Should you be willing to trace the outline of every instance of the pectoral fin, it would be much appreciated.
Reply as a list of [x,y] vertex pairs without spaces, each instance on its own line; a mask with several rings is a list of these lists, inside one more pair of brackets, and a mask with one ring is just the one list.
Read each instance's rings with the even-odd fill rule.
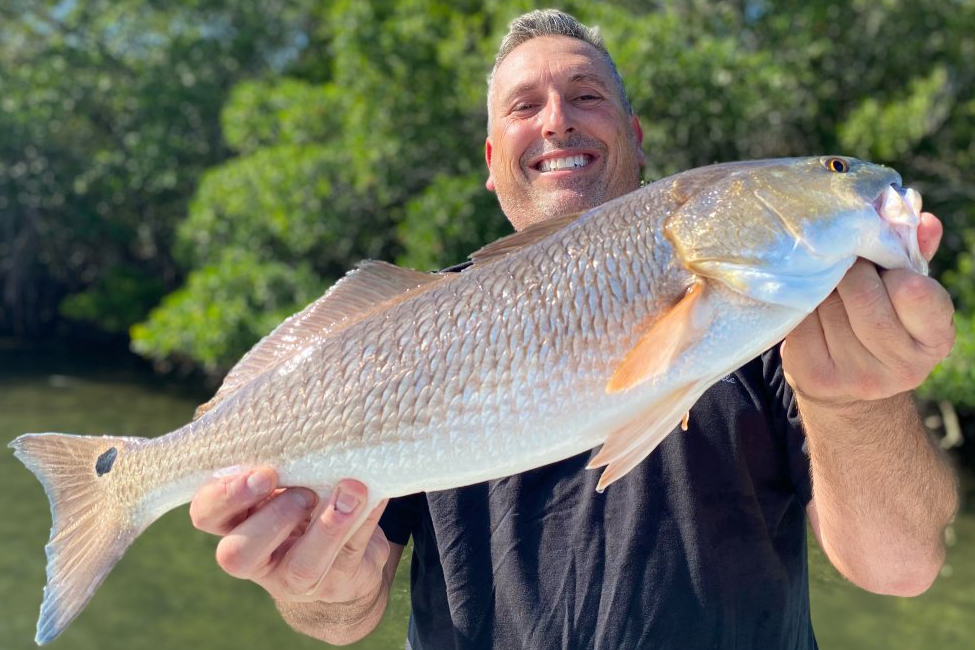
[[679,355],[699,340],[706,332],[713,318],[713,312],[708,303],[706,285],[699,281],[691,287],[682,299],[663,315],[652,322],[647,330],[619,365],[606,386],[606,393],[616,393],[630,389],[652,378],[661,376],[668,370]]
[[[714,317],[714,310],[708,298],[708,289],[705,281],[699,281],[669,310],[651,323],[643,335],[619,365],[606,387],[607,394],[626,391],[646,382],[662,380],[681,354],[699,342],[706,335]],[[686,423],[689,409],[707,386],[697,378],[692,378],[661,391],[646,408],[608,435],[602,448],[589,464],[588,468],[605,467],[596,489],[601,492],[607,486],[630,471],[640,462],[679,424]]]

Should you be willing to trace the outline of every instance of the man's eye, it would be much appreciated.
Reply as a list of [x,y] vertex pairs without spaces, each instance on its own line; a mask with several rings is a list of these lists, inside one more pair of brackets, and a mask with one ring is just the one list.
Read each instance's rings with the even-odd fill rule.
[[587,93],[579,96],[577,98],[579,101],[591,103],[592,102],[601,100],[602,98],[601,96],[594,94]]

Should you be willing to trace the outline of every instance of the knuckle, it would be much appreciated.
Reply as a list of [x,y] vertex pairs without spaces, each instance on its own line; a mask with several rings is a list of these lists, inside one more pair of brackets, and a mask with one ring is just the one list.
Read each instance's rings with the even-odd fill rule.
[[305,562],[298,558],[294,558],[288,564],[287,568],[282,577],[282,584],[288,593],[297,594],[304,594],[318,582],[323,576],[317,567],[310,563]]
[[943,286],[935,280],[929,277],[909,272],[905,272],[894,277],[888,283],[888,291],[894,303],[903,308],[921,310],[932,315],[952,314],[953,310],[950,296]]
[[933,286],[936,283],[928,277],[912,273],[908,273],[905,277],[898,278],[898,282],[894,291],[896,299],[909,304],[921,304],[928,303],[934,295]]
[[883,398],[885,396],[885,388],[883,383],[874,372],[860,371],[853,376],[854,385],[856,386],[861,397],[866,400],[875,400]]
[[337,585],[331,582],[327,581],[317,590],[316,596],[326,602],[337,602],[345,600],[344,595]]
[[954,337],[954,322],[955,308],[950,296],[947,291],[940,287],[932,309],[931,308],[932,316],[936,323],[940,323],[944,329],[949,331],[950,335]]
[[913,365],[903,364],[899,370],[895,372],[893,383],[894,385],[894,392],[899,392],[903,390],[910,390],[917,387],[924,379],[927,373],[920,370],[917,365]]
[[885,360],[886,373],[886,380],[874,379],[874,385],[890,384],[894,387],[903,389],[912,388],[923,379],[920,372],[918,359],[916,354],[911,354],[913,350],[893,350]]
[[209,532],[207,519],[203,510],[203,507],[199,500],[199,496],[190,503],[189,513],[192,525],[197,529],[205,532]]
[[376,551],[375,555],[379,569],[385,566],[388,560],[390,552],[390,546],[388,540],[381,534],[373,537],[372,542],[375,546]]
[[334,512],[331,508],[327,508],[323,514],[319,518],[319,525],[324,536],[330,539],[341,539],[348,530],[351,523],[349,520],[343,520],[335,516]]
[[849,289],[845,302],[849,302],[859,310],[863,311],[870,312],[880,309],[883,305],[884,301],[888,299],[887,293],[882,283],[865,280],[853,284]]
[[222,522],[219,503],[215,502],[214,495],[204,487],[194,498],[190,504],[189,513],[192,525],[199,530],[210,533],[218,533]]
[[956,331],[954,323],[950,322],[946,332],[942,339],[935,346],[935,354],[937,355],[939,360],[948,356],[954,347],[956,340]]
[[836,375],[834,367],[829,363],[810,362],[791,369],[790,376],[790,385],[804,392],[819,392],[836,384]]
[[364,563],[364,555],[347,546],[338,552],[331,568],[337,573],[352,574],[358,571]]
[[235,496],[239,493],[239,489],[238,489],[243,482],[243,478],[232,478],[230,479],[224,479],[219,482],[218,485],[220,489],[220,497],[225,503],[229,503],[233,502]]
[[949,356],[954,348],[956,335],[953,325],[948,331],[934,339],[920,344],[919,346],[933,367]]
[[371,537],[364,537],[362,529],[360,531],[352,536],[345,544],[342,550],[342,552],[350,554],[350,555],[361,554],[366,551],[370,544]]
[[225,537],[219,543],[216,550],[216,559],[218,564],[225,572],[234,577],[241,578],[247,578],[249,574],[246,564],[245,542],[240,537]]

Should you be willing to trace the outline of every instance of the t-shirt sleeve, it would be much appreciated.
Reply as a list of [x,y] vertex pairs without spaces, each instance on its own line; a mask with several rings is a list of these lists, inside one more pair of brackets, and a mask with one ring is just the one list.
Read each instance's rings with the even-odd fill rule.
[[784,432],[790,474],[798,495],[804,507],[812,500],[812,488],[808,450],[795,396],[785,378],[778,344],[761,356],[762,360],[764,379],[770,391],[770,413],[776,430]]
[[409,540],[411,535],[419,523],[425,497],[423,492],[403,497],[390,499],[379,523],[388,541],[405,546]]

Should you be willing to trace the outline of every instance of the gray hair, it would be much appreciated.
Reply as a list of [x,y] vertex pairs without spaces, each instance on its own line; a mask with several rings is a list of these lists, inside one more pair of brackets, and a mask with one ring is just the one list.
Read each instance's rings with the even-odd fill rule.
[[488,90],[488,124],[492,123],[490,100],[495,74],[502,61],[518,46],[536,37],[549,36],[563,36],[578,39],[592,46],[604,57],[610,68],[623,107],[627,114],[632,115],[633,111],[626,94],[623,81],[604,43],[598,27],[587,27],[570,15],[555,9],[534,10],[516,18],[510,23],[508,32],[503,38],[492,69],[487,78]]

